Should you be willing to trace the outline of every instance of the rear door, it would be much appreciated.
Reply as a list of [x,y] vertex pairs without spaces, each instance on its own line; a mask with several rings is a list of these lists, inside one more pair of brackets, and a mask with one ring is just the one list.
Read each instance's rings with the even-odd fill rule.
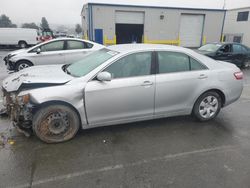
[[156,76],[156,83],[155,106],[155,115],[160,116],[170,115],[181,114],[189,113],[192,108],[195,99],[197,98],[201,91],[201,89],[206,83],[209,76],[207,67],[193,58],[185,54],[177,52],[161,51],[157,53],[158,61],[158,73]]
[[73,63],[80,60],[85,56],[91,52],[93,48],[93,44],[81,41],[73,40],[66,40],[66,49],[64,53],[65,57],[65,63],[68,64]]
[[244,65],[244,62],[246,62],[248,57],[247,51],[246,51],[242,45],[238,44],[234,44],[232,45],[233,47],[233,58],[232,62],[238,66],[240,66]]
[[112,81],[102,82],[94,79],[88,83],[85,89],[85,104],[88,121],[90,125],[95,125],[113,122],[121,122],[130,120],[134,120],[153,117],[154,109],[155,76],[152,72],[152,58],[153,60],[152,52],[141,52],[128,55],[120,59],[113,63],[104,70],[112,74]]

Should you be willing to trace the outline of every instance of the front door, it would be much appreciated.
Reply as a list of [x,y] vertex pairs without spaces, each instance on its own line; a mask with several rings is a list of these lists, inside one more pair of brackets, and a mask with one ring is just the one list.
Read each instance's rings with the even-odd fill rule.
[[63,64],[65,63],[64,48],[64,41],[54,41],[56,42],[51,42],[43,45],[38,48],[42,49],[40,53],[36,53],[34,50],[32,57],[31,58],[31,60],[34,64],[35,65],[42,65],[59,64]]
[[131,120],[141,119],[151,117],[153,117],[154,109],[155,76],[151,70],[152,52],[143,52],[139,53],[131,54],[120,59],[113,63],[104,70],[112,74],[112,81],[101,82],[94,79],[88,83],[85,89],[85,101],[88,123],[91,125],[95,125],[116,122],[121,122]]
[[233,57],[232,46],[231,44],[226,44],[224,45],[217,50],[215,58],[217,60],[229,62],[232,62]]

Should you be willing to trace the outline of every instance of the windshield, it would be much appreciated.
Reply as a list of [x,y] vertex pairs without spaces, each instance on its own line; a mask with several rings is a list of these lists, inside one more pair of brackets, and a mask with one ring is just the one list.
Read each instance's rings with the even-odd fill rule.
[[84,76],[109,59],[118,54],[117,52],[109,50],[110,49],[102,49],[85,56],[83,59],[72,64],[67,67],[67,72],[73,76],[80,77]]
[[207,44],[203,46],[198,49],[198,50],[205,51],[214,52],[218,50],[222,45],[220,44]]

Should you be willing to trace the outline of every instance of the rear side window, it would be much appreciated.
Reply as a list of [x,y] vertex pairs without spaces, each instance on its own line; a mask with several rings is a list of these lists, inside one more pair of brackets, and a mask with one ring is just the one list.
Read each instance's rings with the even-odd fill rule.
[[89,49],[93,47],[93,44],[85,42],[79,41],[75,41],[71,40],[73,41],[67,41],[67,50],[71,50],[82,49]]
[[205,66],[196,60],[190,57],[189,56],[190,60],[190,69],[193,70],[202,70],[207,69]]
[[159,74],[160,72],[160,74],[165,73],[181,72],[195,70],[202,70],[207,68],[202,64],[194,59],[190,57],[185,54],[177,52],[158,52]]
[[236,53],[242,53],[242,49],[241,45],[234,44],[233,47],[233,52]]
[[89,49],[93,47],[93,44],[87,42],[83,42],[85,43],[85,48],[88,48]]
[[86,48],[85,47],[84,43],[80,41],[67,41],[67,50],[82,49]]
[[158,52],[159,71],[159,73],[167,73],[176,72],[189,71],[189,57],[184,54],[172,52]]

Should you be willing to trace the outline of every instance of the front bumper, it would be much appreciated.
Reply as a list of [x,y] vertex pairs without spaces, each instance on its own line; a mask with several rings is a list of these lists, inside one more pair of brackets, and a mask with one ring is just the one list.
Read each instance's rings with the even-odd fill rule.
[[14,64],[15,63],[11,61],[9,55],[5,57],[3,58],[5,59],[3,59],[5,63],[5,65],[6,65],[8,70],[13,71],[15,67]]
[[3,90],[3,97],[4,105],[6,109],[6,112],[12,122],[15,126],[17,126],[22,129],[30,129],[32,126],[32,121],[33,115],[34,105],[30,104],[30,103],[23,105],[18,104],[17,100],[16,99],[16,95],[15,95],[8,93],[5,89],[1,89]]

